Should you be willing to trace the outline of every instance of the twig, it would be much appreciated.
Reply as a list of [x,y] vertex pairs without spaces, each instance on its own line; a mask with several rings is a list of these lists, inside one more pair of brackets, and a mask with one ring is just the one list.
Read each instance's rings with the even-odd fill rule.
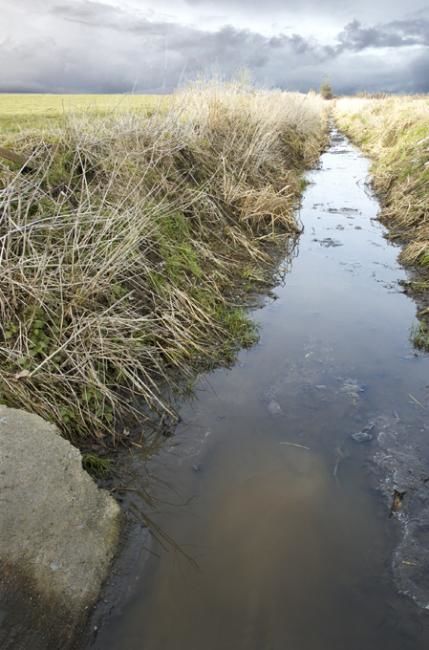
[[310,451],[311,449],[308,447],[297,443],[287,442],[280,442],[281,445],[284,445],[299,448]]

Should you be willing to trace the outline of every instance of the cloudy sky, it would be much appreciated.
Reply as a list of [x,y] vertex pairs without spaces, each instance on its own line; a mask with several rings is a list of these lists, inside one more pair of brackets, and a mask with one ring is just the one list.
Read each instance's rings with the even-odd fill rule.
[[258,85],[303,90],[317,88],[324,79],[329,79],[337,92],[344,93],[367,89],[400,92],[429,92],[429,0],[5,0],[1,0],[0,47],[0,91],[103,92],[168,92],[192,78],[217,74],[227,78],[237,77],[245,68]]

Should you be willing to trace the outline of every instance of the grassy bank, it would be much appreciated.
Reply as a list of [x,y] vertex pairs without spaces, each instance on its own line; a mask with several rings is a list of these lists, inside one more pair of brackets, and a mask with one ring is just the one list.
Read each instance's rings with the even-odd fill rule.
[[[404,264],[412,266],[416,271],[416,278],[409,283],[408,290],[414,293],[425,304],[429,300],[429,99],[425,97],[385,97],[376,99],[364,98],[346,98],[336,101],[335,114],[338,125],[373,159],[372,172],[376,191],[381,195],[383,208],[380,220],[389,228],[389,237],[404,244],[400,259]],[[420,323],[414,335],[414,342],[420,348],[429,349],[429,310],[425,308],[419,312]]]
[[116,440],[127,435],[127,427],[145,417],[174,418],[167,388],[182,386],[196,370],[232,360],[238,347],[255,341],[255,330],[241,307],[246,292],[264,283],[272,272],[274,246],[287,246],[299,230],[293,211],[302,190],[302,171],[316,162],[323,139],[323,103],[317,96],[255,91],[237,86],[196,86],[171,98],[166,107],[143,114],[133,111],[114,112],[101,117],[93,112],[68,116],[48,130],[26,129],[6,132],[7,145],[27,158],[31,173],[3,160],[0,167],[0,401],[32,411],[58,424],[66,436]]

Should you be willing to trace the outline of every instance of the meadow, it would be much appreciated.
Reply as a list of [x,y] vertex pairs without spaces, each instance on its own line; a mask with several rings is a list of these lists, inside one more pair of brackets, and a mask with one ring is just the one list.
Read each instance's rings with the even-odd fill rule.
[[72,115],[91,115],[99,117],[114,113],[118,114],[128,112],[145,115],[168,104],[168,96],[156,95],[128,95],[64,94],[0,94],[0,133],[15,132],[25,129],[30,129],[34,128],[48,130],[54,126],[59,126]]
[[256,90],[236,84],[197,84],[166,99],[137,97],[107,98],[33,96],[0,98],[3,143],[28,162],[24,166],[0,159],[0,401],[38,414],[59,426],[63,434],[74,440],[91,439],[113,444],[129,439],[130,431],[139,432],[142,444],[148,444],[149,425],[155,420],[166,432],[175,421],[174,398],[190,386],[197,371],[233,361],[237,348],[254,343],[258,335],[243,308],[250,292],[266,287],[273,279],[275,251],[288,253],[301,229],[294,212],[304,186],[303,172],[316,163],[326,139],[326,105],[318,95]]

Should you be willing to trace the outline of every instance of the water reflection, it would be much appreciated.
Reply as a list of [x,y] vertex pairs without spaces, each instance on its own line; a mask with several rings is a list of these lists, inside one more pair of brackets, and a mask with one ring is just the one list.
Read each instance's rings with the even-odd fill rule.
[[[145,553],[134,572],[140,576],[126,605],[112,614],[99,633],[95,647],[105,650],[344,650],[378,649],[419,650],[429,646],[429,616],[396,592],[391,569],[391,556],[401,532],[384,499],[371,488],[370,470],[378,433],[393,437],[393,432],[420,431],[425,435],[427,358],[414,356],[407,335],[414,316],[414,305],[398,290],[398,281],[406,277],[396,262],[397,250],[383,240],[381,227],[374,220],[379,206],[365,184],[369,164],[344,140],[336,135],[331,149],[323,156],[321,168],[312,173],[300,214],[306,230],[299,243],[299,252],[276,299],[254,314],[261,326],[261,344],[240,354],[239,362],[232,370],[220,370],[200,379],[197,400],[184,405],[177,433],[148,465],[157,482],[140,478],[144,464],[136,454],[134,486],[142,483],[151,494],[141,512],[155,530],[151,556]],[[374,429],[374,438],[360,439],[352,434]]]

